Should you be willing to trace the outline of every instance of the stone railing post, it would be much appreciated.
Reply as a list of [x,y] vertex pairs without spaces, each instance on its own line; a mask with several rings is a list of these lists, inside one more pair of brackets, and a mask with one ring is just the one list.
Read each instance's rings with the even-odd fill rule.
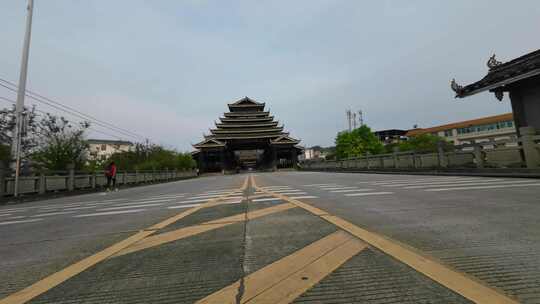
[[369,169],[371,168],[369,160],[369,153],[366,153],[365,157],[366,161],[366,168]]
[[91,188],[94,189],[95,189],[97,184],[97,174],[94,170],[91,174],[91,178],[90,176],[91,182],[90,180]]
[[540,152],[538,149],[538,145],[535,143],[534,136],[536,136],[536,130],[532,127],[521,127],[520,129],[521,139],[521,145],[527,168],[540,168]]
[[6,170],[3,162],[0,162],[0,198],[4,196],[6,193],[6,181],[5,183]]
[[74,164],[68,164],[67,166],[68,174],[67,183],[67,187],[66,187],[68,191],[73,191],[75,188],[75,172],[74,168],[75,168]]
[[139,171],[137,170],[135,170],[135,183],[136,185],[139,181]]
[[126,185],[127,183],[127,176],[128,172],[127,171],[123,171],[122,180],[122,185]]
[[442,142],[438,142],[437,147],[438,157],[439,163],[439,167],[446,168],[448,165],[448,161],[447,161],[445,152],[443,146]]
[[38,194],[45,194],[46,192],[46,177],[44,172],[40,172],[39,178],[38,181]]
[[398,155],[399,149],[398,147],[394,147],[393,149],[393,153],[392,157],[393,157],[394,168],[399,168],[399,160]]
[[473,148],[474,149],[473,152],[476,163],[477,168],[484,168],[485,162],[485,156],[483,151],[482,150],[482,146],[478,144],[475,144]]

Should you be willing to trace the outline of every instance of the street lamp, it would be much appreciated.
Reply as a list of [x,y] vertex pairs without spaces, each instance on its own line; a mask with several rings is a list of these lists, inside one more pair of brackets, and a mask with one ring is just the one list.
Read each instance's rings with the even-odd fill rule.
[[22,136],[23,119],[24,101],[26,89],[27,72],[28,68],[29,49],[31,36],[32,17],[34,2],[33,0],[28,0],[25,37],[24,38],[23,52],[22,54],[18,88],[16,106],[16,125],[13,133],[12,144],[12,155],[15,160],[15,172],[14,197],[18,196],[20,165],[20,160]]

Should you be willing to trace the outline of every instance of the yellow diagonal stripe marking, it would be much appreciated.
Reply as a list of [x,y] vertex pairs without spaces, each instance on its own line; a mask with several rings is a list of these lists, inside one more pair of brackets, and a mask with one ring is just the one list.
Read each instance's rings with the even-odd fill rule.
[[[366,248],[366,244],[342,231],[338,231],[297,251],[290,255],[267,266],[249,275],[244,278],[244,291],[239,303],[288,303],[300,295],[357,253]],[[233,284],[195,303],[200,304],[214,304],[237,303],[236,298],[242,282],[238,281]]]
[[386,237],[382,236],[359,227],[347,221],[315,207],[297,200],[261,188],[256,185],[254,177],[251,175],[251,184],[258,190],[272,195],[306,210],[322,218],[348,232],[378,249],[404,263],[442,285],[450,289],[475,303],[490,304],[517,304],[519,302],[501,293],[475,278],[472,278],[465,274],[457,271],[437,261],[433,258],[417,250]]
[[[25,303],[38,296],[44,293],[74,276],[80,273],[135,243],[149,236],[157,231],[203,208],[209,207],[214,205],[221,200],[234,193],[234,190],[219,197],[208,200],[208,202],[197,207],[191,208],[139,232],[121,241],[110,246],[105,249],[69,266],[23,289],[0,300],[0,304],[20,304]],[[246,176],[241,190],[245,190],[250,182]]]
[[185,238],[205,232],[223,227],[244,221],[246,218],[250,219],[254,219],[297,207],[295,205],[286,203],[271,207],[250,212],[227,217],[207,222],[201,224],[178,229],[176,230],[148,237],[120,251],[113,256],[115,257],[157,246]]

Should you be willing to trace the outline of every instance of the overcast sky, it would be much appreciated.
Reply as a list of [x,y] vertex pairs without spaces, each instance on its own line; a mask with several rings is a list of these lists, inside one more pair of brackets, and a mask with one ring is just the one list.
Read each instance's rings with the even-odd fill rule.
[[[227,103],[248,96],[265,103],[293,137],[301,138],[304,146],[333,144],[336,133],[347,127],[345,109],[363,110],[365,122],[374,129],[425,127],[511,111],[507,97],[500,103],[489,92],[462,100],[454,99],[448,83],[454,76],[461,85],[478,80],[488,71],[485,63],[493,52],[499,60],[506,61],[540,48],[540,7],[538,0],[524,1],[465,0],[441,1],[338,1],[236,1],[172,0],[168,1],[114,0],[35,0],[34,18],[27,88],[117,125],[148,137],[153,141],[184,151],[191,150],[191,143],[197,143],[224,111]],[[16,81],[18,77],[26,11],[26,0],[0,0],[0,78]],[[0,87],[0,96],[14,99],[16,95]],[[40,110],[54,111],[40,104]]]

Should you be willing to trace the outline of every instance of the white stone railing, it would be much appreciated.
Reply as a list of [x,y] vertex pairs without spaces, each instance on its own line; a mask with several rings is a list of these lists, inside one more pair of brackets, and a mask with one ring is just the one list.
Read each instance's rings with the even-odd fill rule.
[[[76,174],[74,170],[68,170],[45,174],[29,176],[20,176],[18,193],[23,195],[32,194],[44,194],[48,192],[63,191],[71,191],[85,189],[93,189],[105,187],[107,183],[107,179],[104,172],[82,173]],[[118,171],[116,178],[116,185],[131,185],[149,183],[172,181],[197,176],[196,170],[184,170],[186,171],[169,170],[165,171],[140,171],[132,172]],[[6,176],[2,170],[0,170],[0,197],[13,195],[14,191],[14,177]]]
[[536,135],[534,128],[520,128],[521,137],[518,141],[519,145],[511,146],[507,145],[508,141],[494,141],[468,144],[456,146],[454,151],[444,151],[441,146],[436,153],[422,153],[413,151],[397,152],[387,154],[369,155],[341,160],[313,160],[303,161],[300,165],[301,169],[314,170],[358,170],[397,169],[401,170],[455,168],[517,168],[540,169],[540,135]]

